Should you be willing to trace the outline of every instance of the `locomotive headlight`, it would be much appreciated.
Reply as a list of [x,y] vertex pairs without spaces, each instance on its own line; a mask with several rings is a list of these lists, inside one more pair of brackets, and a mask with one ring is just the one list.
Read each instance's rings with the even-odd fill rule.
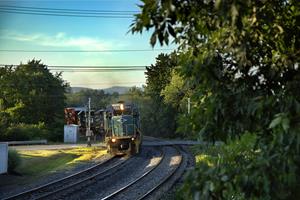
[[133,137],[130,139],[133,141],[136,139]]
[[116,140],[115,138],[111,138],[113,139],[111,140],[113,143],[117,141]]

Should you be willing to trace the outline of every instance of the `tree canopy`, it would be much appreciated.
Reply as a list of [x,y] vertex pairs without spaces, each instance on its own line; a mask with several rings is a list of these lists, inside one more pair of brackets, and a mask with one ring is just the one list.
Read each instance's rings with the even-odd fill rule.
[[[144,0],[141,9],[141,13],[136,15],[136,19],[131,28],[132,32],[141,32],[145,30],[153,30],[150,41],[153,46],[158,39],[161,45],[168,44],[171,37],[179,45],[180,55],[179,64],[181,68],[181,74],[194,90],[192,98],[197,102],[194,106],[197,112],[206,113],[203,120],[195,116],[209,132],[224,132],[235,134],[248,130],[254,131],[261,128],[268,129],[270,119],[277,113],[285,112],[279,99],[283,101],[286,97],[295,98],[294,105],[299,101],[299,86],[299,42],[297,20],[299,16],[299,1],[228,1],[224,0],[212,1],[188,1],[174,0],[162,1]],[[267,102],[266,98],[270,99],[268,106],[278,108],[263,113],[270,117],[258,116],[257,110],[266,108],[259,103]],[[253,123],[248,122],[249,118],[254,119]],[[297,117],[291,121],[299,121]]]
[[101,109],[106,108],[107,105],[111,103],[116,99],[117,99],[119,95],[118,93],[108,94],[110,93],[105,93],[104,90],[85,89],[85,90],[80,91],[75,93],[69,92],[65,95],[67,96],[66,103],[68,107],[82,107],[87,106],[88,102],[88,98],[91,98],[91,108],[94,109]]
[[6,66],[0,69],[0,109],[1,119],[1,123],[5,128],[1,130],[2,135],[8,127],[20,124],[36,124],[43,123],[46,127],[55,129],[59,126],[61,126],[60,130],[62,130],[63,120],[63,111],[65,104],[65,98],[64,94],[67,86],[61,78],[61,74],[56,74],[54,75],[48,70],[46,65],[42,64],[40,60],[32,60],[25,64],[21,64],[15,67],[11,66]]
[[[300,55],[299,23],[300,9],[300,2],[296,0],[287,1],[283,0],[266,1],[237,0],[233,1],[223,0],[142,0],[140,6],[141,12],[136,17],[131,27],[133,33],[141,33],[145,31],[152,31],[150,42],[153,47],[158,41],[162,45],[168,45],[171,40],[178,45],[178,71],[189,91],[192,103],[191,115],[179,117],[179,129],[188,129],[196,137],[210,141],[222,140],[227,144],[221,149],[222,154],[216,157],[214,166],[207,164],[197,169],[189,178],[182,194],[185,198],[196,199],[201,197],[207,199],[288,199],[293,197],[293,193],[297,187],[296,181],[299,176],[300,130],[300,71],[299,67]],[[164,90],[174,94],[172,86],[167,86]],[[241,157],[243,151],[252,157]],[[168,95],[168,102],[170,97],[175,95]],[[241,161],[234,165],[236,160]]]

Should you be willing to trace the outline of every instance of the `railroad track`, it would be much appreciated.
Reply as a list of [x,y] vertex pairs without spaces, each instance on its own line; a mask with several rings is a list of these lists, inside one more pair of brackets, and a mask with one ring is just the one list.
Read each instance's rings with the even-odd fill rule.
[[[18,199],[88,199],[92,197],[91,199],[136,199],[140,200],[149,198],[159,194],[162,191],[166,191],[166,185],[172,186],[177,173],[180,176],[178,172],[185,160],[181,150],[177,147],[173,146],[164,146],[166,147],[155,148],[151,148],[146,151],[143,151],[142,155],[131,157],[130,162],[126,162],[127,160],[115,157],[112,158],[103,163],[100,163],[92,167],[85,170],[69,176],[32,189],[7,198],[5,200]],[[137,168],[135,167],[139,166],[140,175],[131,170]],[[169,180],[170,184],[166,184]],[[127,181],[125,177],[128,177]]]
[[[135,188],[140,188],[143,184],[148,181],[145,179],[151,179],[154,174],[156,170],[162,170],[162,168],[166,168],[165,163],[166,165],[165,159],[170,159],[171,162],[173,160],[169,158],[169,157],[165,155],[165,153],[162,154],[162,157],[158,163],[152,168],[142,174],[134,180],[130,182],[124,186],[120,188],[108,195],[100,199],[102,200],[115,199],[132,199],[143,200],[148,198],[152,196],[155,192],[160,190],[170,179],[172,179],[182,166],[185,161],[185,159],[179,148],[175,146],[172,146],[167,148],[172,148],[176,150],[176,155],[179,157],[177,161],[177,164],[169,168],[173,168],[166,174],[168,175],[161,177],[160,181],[157,183],[149,187],[143,189],[143,192],[139,191],[138,193]],[[129,196],[133,194],[137,195],[135,196]]]
[[92,179],[98,176],[102,175],[111,170],[118,167],[123,164],[126,160],[115,156],[101,163],[99,163],[89,168],[71,175],[63,178],[32,189],[3,199],[5,200],[22,199],[45,199],[54,195],[57,195],[57,193],[62,192],[82,183]]
[[163,188],[163,184],[164,185],[175,176],[176,173],[182,168],[186,161],[186,159],[181,152],[178,147],[175,146],[176,149],[178,153],[182,154],[181,155],[179,163],[176,167],[176,168],[172,170],[170,174],[166,176],[150,190],[147,192],[142,196],[137,199],[139,200],[144,200],[148,198],[152,195],[157,191],[159,191],[162,186]]

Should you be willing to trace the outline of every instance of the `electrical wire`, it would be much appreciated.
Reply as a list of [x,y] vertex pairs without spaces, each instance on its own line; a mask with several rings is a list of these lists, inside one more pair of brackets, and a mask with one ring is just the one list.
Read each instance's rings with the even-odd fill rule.
[[[94,66],[90,65],[44,65],[47,66],[49,68],[88,68],[107,69],[124,68],[144,68],[148,66],[146,65],[100,65],[102,66],[98,65],[99,66],[93,65]],[[0,66],[11,66],[16,67],[20,65],[16,64],[0,64]],[[21,64],[24,65],[28,65],[26,64]]]
[[0,49],[0,52],[18,52],[33,53],[31,52],[38,53],[43,53],[47,52],[48,53],[58,53],[56,52],[63,53],[112,53],[131,52],[144,52],[163,51],[172,51],[176,49],[166,48],[168,49],[124,49],[100,50],[34,50],[16,49]]
[[142,66],[143,65],[122,65],[116,66],[118,65],[112,66],[92,66],[86,65],[88,66],[81,65],[83,66],[69,65],[50,65],[52,66],[48,66],[48,68],[81,68],[98,69],[111,69],[128,68],[143,68],[147,67],[146,65]]
[[58,14],[46,13],[30,12],[18,11],[0,10],[0,13],[20,14],[31,15],[38,15],[49,16],[66,17],[76,17],[93,18],[112,18],[125,19],[129,19],[134,17],[132,16],[127,16],[109,15],[82,15],[64,14]]
[[[147,66],[136,66],[132,65],[132,66],[127,65],[121,66],[69,66],[62,66],[56,65],[58,66],[46,66],[48,70],[56,72],[119,72],[138,71],[145,71]],[[12,65],[4,64],[0,64],[0,67],[10,66],[12,67],[16,67],[20,65]]]
[[[125,82],[104,82],[100,83],[102,82],[94,83],[73,83],[67,82],[63,84],[68,84],[72,86],[76,85],[74,86],[78,87],[83,85],[94,86],[109,85],[113,84],[116,85],[120,84],[124,85],[125,83],[125,85],[132,84],[144,84],[146,83],[141,81],[137,82],[132,82],[129,81]],[[16,86],[16,84],[10,83],[0,83],[1,86]],[[45,84],[33,83],[32,84],[32,85],[37,86],[45,86]],[[52,84],[46,83],[46,86],[49,87],[53,86],[57,86],[57,84]]]
[[102,10],[80,9],[73,9],[57,8],[53,8],[37,7],[21,6],[16,6],[2,5],[0,7],[13,8],[24,9],[41,10],[48,10],[65,11],[82,12],[108,12],[125,13],[136,13],[139,11],[130,11],[114,10]]
[[131,18],[132,16],[132,14],[123,13],[105,12],[101,13],[95,12],[88,13],[70,12],[63,12],[63,13],[60,11],[36,11],[28,10],[18,9],[14,9],[8,8],[10,9],[4,9],[0,7],[0,11],[9,11],[16,12],[14,11],[21,12],[27,12],[31,13],[31,12],[35,13],[39,13],[44,14],[42,13],[48,14],[71,15],[89,15],[102,16],[106,15],[111,16],[126,16]]
[[0,6],[0,13],[22,14],[33,15],[57,16],[70,17],[78,17],[99,18],[133,18],[136,13],[137,15],[137,12],[131,11],[125,11],[103,10],[90,10],[68,9],[46,8],[39,7],[35,7],[15,6]]
[[73,72],[71,73],[76,72],[120,72],[118,73],[122,72],[137,71],[146,71],[146,69],[123,69],[107,70],[102,69],[98,70],[93,69],[95,70],[76,69],[72,70],[60,69],[50,69],[50,71],[59,72]]

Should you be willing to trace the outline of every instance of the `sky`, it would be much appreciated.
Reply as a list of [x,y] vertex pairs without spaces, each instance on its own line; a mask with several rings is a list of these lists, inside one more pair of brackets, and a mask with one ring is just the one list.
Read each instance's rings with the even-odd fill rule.
[[[171,50],[153,50],[149,42],[151,33],[135,34],[128,33],[130,25],[133,23],[133,18],[110,18],[75,17],[40,15],[24,14],[16,13],[28,8],[67,9],[92,10],[117,11],[126,11],[139,12],[138,4],[142,4],[137,0],[51,0],[0,0],[0,64],[15,64],[26,63],[28,60],[35,59],[41,60],[44,64],[51,66],[148,66],[155,63],[155,57],[160,53],[167,53]],[[107,88],[113,86],[136,86],[141,87],[145,82],[145,78],[144,71],[128,71],[105,72],[63,72],[62,78],[75,87],[87,87],[97,89]],[[132,52],[79,52],[78,51],[129,50],[135,49],[151,50],[152,51]],[[77,51],[77,52],[9,52],[5,50],[17,50],[34,51],[38,50],[65,51]],[[156,45],[155,49],[174,49],[172,45],[168,47]]]

